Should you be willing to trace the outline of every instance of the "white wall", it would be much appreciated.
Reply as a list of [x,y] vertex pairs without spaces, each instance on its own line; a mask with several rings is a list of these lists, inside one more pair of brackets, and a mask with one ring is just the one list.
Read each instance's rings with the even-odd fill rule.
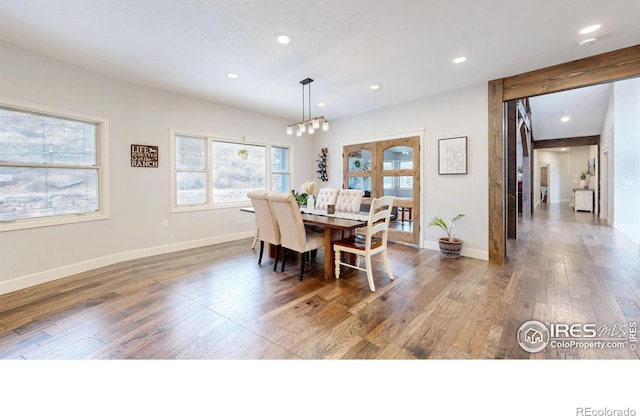
[[609,225],[613,225],[614,201],[614,197],[615,189],[613,180],[614,174],[612,161],[614,146],[614,97],[613,93],[614,89],[612,88],[605,116],[600,142],[600,148],[602,165],[601,174],[602,210],[600,214],[600,218],[605,219]]
[[[436,96],[430,97],[393,107],[332,121],[331,130],[314,139],[316,153],[323,147],[328,147],[328,169],[329,181],[320,186],[342,187],[342,164],[341,153],[343,145],[423,134],[421,155],[422,213],[423,246],[437,251],[437,239],[442,236],[442,232],[426,225],[433,216],[449,218],[461,213],[467,214],[456,226],[456,236],[465,240],[462,255],[488,260],[488,104],[487,85],[483,84]],[[468,136],[468,175],[438,175],[438,139]]]
[[[0,42],[0,100],[8,100],[105,118],[109,120],[110,176],[110,219],[59,226],[0,232],[0,294],[71,274],[124,260],[252,236],[254,227],[254,218],[236,208],[170,214],[169,130],[209,134],[228,139],[267,142],[293,146],[293,185],[297,187],[315,174],[315,166],[309,160],[316,160],[310,141],[287,136],[284,130],[287,120],[175,94],[124,83],[5,44]],[[160,168],[130,168],[129,163],[130,144],[159,145]],[[163,219],[169,220],[169,227],[162,228]]]
[[548,180],[549,178],[548,199],[549,203],[556,203],[569,201],[571,197],[572,183],[570,166],[571,166],[569,153],[536,149],[534,152],[534,164],[536,171],[534,182],[534,203],[538,204],[541,200],[540,187],[540,166],[543,164],[549,164]]
[[618,229],[635,243],[640,245],[640,128],[640,77],[615,83],[614,88],[614,133],[615,147],[613,151],[614,156],[613,169],[613,181],[615,189],[614,200],[614,227]]

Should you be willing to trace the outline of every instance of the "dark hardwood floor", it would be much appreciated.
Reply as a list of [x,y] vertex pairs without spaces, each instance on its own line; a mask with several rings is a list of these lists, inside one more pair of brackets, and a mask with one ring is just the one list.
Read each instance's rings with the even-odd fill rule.
[[390,260],[396,281],[389,281],[382,265],[374,261],[376,293],[370,292],[364,272],[345,271],[339,280],[322,279],[323,252],[307,269],[303,282],[298,281],[298,264],[291,255],[284,273],[274,272],[270,258],[257,265],[257,249],[252,251],[250,239],[126,262],[0,296],[0,358],[33,360],[42,359],[491,359],[495,358],[606,359],[639,359],[638,353],[627,347],[614,349],[548,348],[534,355],[524,351],[515,340],[519,325],[532,319],[548,323],[627,325],[630,321],[640,322],[640,253],[637,246],[589,213],[574,213],[568,205],[553,204],[537,210],[533,220],[519,223],[520,239],[508,243],[509,262],[501,266],[470,258],[444,259],[437,252],[399,244],[390,244]]

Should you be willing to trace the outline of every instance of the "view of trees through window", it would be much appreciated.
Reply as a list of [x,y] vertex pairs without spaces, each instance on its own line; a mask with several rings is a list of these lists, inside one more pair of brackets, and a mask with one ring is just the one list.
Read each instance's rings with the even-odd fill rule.
[[0,219],[4,221],[69,214],[93,212],[99,210],[99,169],[97,155],[97,125],[93,123],[63,118],[8,108],[0,108]]
[[[224,141],[209,138],[175,135],[175,158],[176,206],[192,206],[249,201],[246,194],[252,190],[267,189],[267,179],[271,174],[271,189],[280,192],[289,192],[290,179],[289,164],[289,148]],[[270,155],[270,166],[266,159]]]

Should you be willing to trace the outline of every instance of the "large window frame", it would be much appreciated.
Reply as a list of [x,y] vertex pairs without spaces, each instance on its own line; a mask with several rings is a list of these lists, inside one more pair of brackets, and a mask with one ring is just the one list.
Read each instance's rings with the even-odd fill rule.
[[0,160],[0,167],[15,168],[32,168],[36,169],[77,170],[82,169],[96,173],[97,206],[95,210],[83,212],[71,212],[19,218],[0,219],[0,232],[77,223],[91,221],[109,219],[109,174],[108,170],[109,162],[109,120],[99,117],[50,107],[4,99],[0,99],[0,107],[6,110],[31,114],[74,122],[87,123],[95,126],[95,164],[90,165],[82,164],[62,163],[32,162],[25,163],[8,160]]
[[[252,149],[264,148],[264,189],[272,190],[277,182],[289,186],[292,182],[293,175],[292,170],[292,148],[288,145],[253,141],[228,139],[210,135],[185,132],[171,129],[170,134],[171,198],[171,212],[182,212],[197,211],[249,206],[251,204],[249,198],[243,198],[239,200],[215,202],[213,194],[213,177],[216,171],[213,161],[212,151],[214,143],[231,144],[243,148],[249,148],[249,159],[252,154]],[[184,172],[190,172],[195,174],[202,173],[205,179],[204,201],[191,204],[179,203],[178,175]],[[180,157],[177,153],[177,142],[178,138],[186,138],[204,141],[204,162],[201,169],[181,169]],[[288,154],[287,162],[274,166],[273,151],[283,151]],[[286,190],[275,190],[282,192],[290,192]],[[278,180],[273,179],[278,176]]]

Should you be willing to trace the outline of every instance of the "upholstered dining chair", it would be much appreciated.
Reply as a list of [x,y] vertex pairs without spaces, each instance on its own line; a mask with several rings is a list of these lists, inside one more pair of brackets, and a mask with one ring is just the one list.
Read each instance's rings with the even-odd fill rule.
[[265,242],[275,245],[276,249],[274,264],[274,271],[276,270],[280,253],[281,239],[279,227],[274,216],[273,216],[267,199],[268,191],[260,190],[248,192],[247,196],[251,201],[254,208],[256,220],[256,237],[260,242],[260,247],[258,264],[261,264],[263,255]]
[[318,191],[318,195],[315,202],[315,208],[319,210],[326,210],[328,205],[335,205],[339,194],[340,189],[334,188],[323,188]]
[[[389,262],[387,250],[387,239],[391,214],[395,197],[393,196],[385,196],[380,198],[374,198],[370,206],[365,235],[357,235],[334,242],[335,260],[335,276],[339,279],[341,266],[345,266],[366,272],[370,289],[373,293],[375,290],[372,269],[372,260],[384,262],[387,273],[390,279],[394,279]],[[356,255],[355,265],[342,260],[342,252]],[[364,258],[365,268],[360,267],[360,257]],[[382,254],[382,259],[373,256],[377,254]],[[373,237],[379,233],[379,236]]]
[[360,209],[362,199],[364,194],[364,190],[350,189],[341,189],[338,194],[338,196],[335,205],[336,205],[335,209],[338,211],[351,211],[358,212]]
[[[268,201],[277,223],[280,231],[281,244],[284,249],[288,249],[300,253],[300,269],[299,280],[302,280],[307,258],[310,257],[312,251],[315,253],[319,247],[323,247],[324,243],[324,236],[306,230],[303,221],[299,206],[295,198],[292,194],[271,192],[267,196]],[[286,258],[286,250],[284,250],[282,260],[281,271],[284,271],[284,267]]]

